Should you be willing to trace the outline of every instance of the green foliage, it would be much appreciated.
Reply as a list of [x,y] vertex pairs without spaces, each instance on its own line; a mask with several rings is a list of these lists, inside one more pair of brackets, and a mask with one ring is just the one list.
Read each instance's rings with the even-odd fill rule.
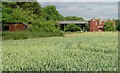
[[119,32],[120,30],[120,20],[115,20],[116,28]]
[[26,10],[30,10],[33,11],[33,14],[37,14],[41,15],[42,14],[42,10],[41,5],[37,2],[17,2],[17,5]]
[[53,5],[47,5],[49,6],[45,6],[43,9],[43,10],[45,14],[46,19],[49,20],[63,20],[64,18],[61,14],[60,15],[58,11],[57,11],[55,6]]
[[[14,3],[12,4],[13,3],[6,2],[8,3],[3,3],[3,15],[2,19],[3,17],[2,21],[5,22],[24,22],[28,24],[30,23],[29,27],[30,25],[30,28],[29,29],[33,31],[38,31],[53,32],[60,32],[59,28],[56,22],[52,20],[58,20],[62,17],[56,9],[55,6],[46,6],[46,7],[42,9],[39,3],[35,2],[26,2],[20,3],[22,2],[16,2],[14,7],[13,9],[11,5],[15,4]],[[50,17],[50,19],[48,20],[46,20],[47,18],[44,18],[45,15],[49,15],[51,16],[48,16],[48,19]],[[43,13],[47,8],[48,10],[47,9],[48,13],[48,14],[45,12],[45,14]],[[51,13],[52,12],[53,15],[51,15]],[[54,18],[56,19],[51,19]],[[50,14],[49,12],[50,10]]]
[[[13,13],[11,13],[11,16],[9,21],[12,22],[27,22],[27,21],[29,17],[27,16],[29,16],[27,12],[22,10],[23,9],[16,8],[18,9],[14,9]],[[18,13],[19,13],[19,14],[18,15]]]
[[25,10],[30,10],[34,13],[32,14],[37,14],[41,15],[42,14],[42,10],[41,5],[37,2],[4,2],[2,3],[6,8],[17,9],[15,8],[19,7]]
[[32,11],[23,9],[19,7],[13,8],[15,9],[8,7],[4,6],[3,8],[2,17],[2,21],[5,22],[24,22],[28,23],[30,21],[34,19],[34,21],[36,17],[37,18],[35,14],[32,14]]
[[65,35],[61,32],[47,32],[43,31],[45,32],[39,31],[40,32],[36,31],[23,31],[11,32],[5,31],[7,32],[2,32],[2,39],[5,40],[11,39],[15,40],[22,39],[37,38],[44,37],[52,37],[59,36],[63,36]]
[[16,2],[2,2],[2,5],[8,8],[16,8],[17,4],[16,6]]
[[80,20],[85,20],[81,17],[73,16],[68,16],[64,18],[66,19],[64,20],[71,20],[69,21]]
[[69,24],[65,27],[65,31],[69,31],[73,32],[76,31],[80,31],[82,29],[80,27],[74,24]]
[[30,25],[30,30],[33,31],[41,31],[52,32],[56,32],[60,31],[58,26],[57,22],[56,22],[52,20],[46,21],[47,20],[43,20],[41,21],[37,21],[33,22],[31,26]]
[[[21,2],[23,3],[19,2],[3,2],[2,5],[3,3],[2,19],[3,22],[24,22],[28,24],[29,24],[30,28],[28,28],[32,31],[39,31],[54,32],[60,32],[58,25],[55,21],[64,20],[64,18],[60,13],[59,15],[59,13],[54,5],[49,5],[42,8],[40,4],[37,2]],[[84,20],[83,18],[74,16],[69,16],[65,18],[65,20]],[[76,25],[75,28],[72,28],[72,31],[76,31],[80,30]]]
[[104,31],[115,31],[115,24],[114,26],[113,22],[105,22],[104,25]]
[[85,31],[89,31],[89,25],[85,25],[82,30]]
[[101,32],[93,32],[95,33],[89,32],[91,33],[86,33],[80,34],[82,33],[74,34],[75,35],[69,34],[72,36],[66,37],[59,37],[45,38],[41,38],[22,40],[4,40],[2,43],[2,52],[4,53],[2,56],[2,61],[3,71],[101,71],[100,73],[103,71],[107,71],[105,72],[108,73],[108,71],[117,71],[118,69],[118,33],[116,32],[102,32],[102,35]]
[[[8,8],[4,7],[6,8],[3,7],[2,12],[5,13],[9,14],[13,12],[13,9],[12,8]],[[4,15],[4,14],[3,13],[3,15]]]
[[11,16],[10,14],[13,12],[13,9],[9,8],[7,8],[4,6],[3,5],[2,12],[2,21],[9,21]]

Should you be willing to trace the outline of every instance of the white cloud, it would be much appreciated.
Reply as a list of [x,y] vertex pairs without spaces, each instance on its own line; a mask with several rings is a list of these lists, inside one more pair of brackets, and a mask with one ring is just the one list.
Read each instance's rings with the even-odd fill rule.
[[119,3],[115,2],[41,2],[42,6],[45,6],[50,4],[51,5],[55,5],[57,9],[60,13],[61,14],[65,16],[80,16],[84,18],[89,19],[94,17],[99,18],[117,18],[118,16],[118,5],[117,4]]

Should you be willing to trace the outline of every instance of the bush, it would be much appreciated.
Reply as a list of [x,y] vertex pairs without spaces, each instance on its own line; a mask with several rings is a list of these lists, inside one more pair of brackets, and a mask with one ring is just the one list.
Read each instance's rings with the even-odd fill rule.
[[74,24],[69,24],[65,27],[65,31],[69,31],[72,32],[76,31],[80,31],[82,29],[80,27]]
[[115,20],[116,28],[119,32],[120,30],[120,20]]
[[34,38],[47,37],[61,36],[63,36],[65,35],[61,32],[44,32],[40,31],[42,32],[34,31],[23,31],[11,32],[5,31],[7,32],[2,32],[2,39],[4,40],[11,39],[15,40],[22,39]]
[[114,26],[113,22],[105,22],[104,27],[104,31],[115,31],[115,24]]
[[38,21],[40,20],[33,22],[31,26],[30,25],[30,30],[33,31],[39,31],[52,32],[60,32],[57,22],[56,22],[52,20],[46,21],[47,20]]
[[83,28],[84,33],[85,31],[89,31],[89,26],[87,25],[86,24]]

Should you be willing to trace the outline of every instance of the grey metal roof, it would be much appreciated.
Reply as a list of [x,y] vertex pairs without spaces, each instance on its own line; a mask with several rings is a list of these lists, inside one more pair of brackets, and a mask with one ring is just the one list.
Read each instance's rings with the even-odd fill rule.
[[88,24],[88,21],[58,21],[59,24]]

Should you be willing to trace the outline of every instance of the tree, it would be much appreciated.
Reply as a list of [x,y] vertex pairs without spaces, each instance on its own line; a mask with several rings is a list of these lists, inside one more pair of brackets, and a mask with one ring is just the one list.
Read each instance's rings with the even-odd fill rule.
[[69,21],[80,20],[85,20],[81,17],[73,16],[68,16],[64,18],[66,19],[64,20],[71,20]]
[[113,22],[109,21],[110,22],[105,22],[104,25],[104,31],[115,31],[115,24],[114,26]]
[[9,21],[9,20],[11,16],[12,11],[13,13],[13,7],[12,9],[11,5],[15,4],[11,2],[12,3],[7,2],[3,2],[2,5],[2,22]]
[[37,21],[33,22],[33,23],[30,27],[31,31],[40,31],[53,32],[59,32],[60,31],[58,25],[55,21],[51,20],[47,21],[45,20],[41,20],[43,21]]
[[30,10],[33,11],[33,14],[37,14],[41,15],[42,14],[42,10],[41,5],[37,2],[16,2],[17,6],[18,6],[26,10]]
[[4,19],[1,19],[5,22],[28,22],[33,20],[33,17],[35,21],[35,16],[37,18],[35,14],[31,14],[33,13],[29,10],[24,10],[21,8],[17,7],[16,9],[12,10],[12,13],[8,13],[7,11],[5,12],[3,12],[3,17],[2,18]]
[[8,8],[16,8],[16,2],[2,2],[2,5],[6,6]]
[[[19,9],[22,9],[23,10],[23,12],[22,11],[21,12],[18,12],[18,15],[19,13],[23,13],[25,10],[26,12],[30,11],[31,12],[31,14],[29,14],[31,16],[31,15],[34,15],[37,19],[46,19],[44,18],[44,14],[42,10],[42,8],[41,5],[38,2],[4,2],[2,4],[3,5],[3,11],[2,12],[3,13],[3,18],[6,18],[7,19],[8,17],[12,17],[10,16],[13,13],[14,10],[18,9],[19,10]],[[18,9],[19,8],[19,9]]]
[[60,15],[58,11],[57,11],[55,6],[53,5],[48,5],[44,7],[43,10],[45,14],[46,19],[49,20],[63,20],[64,18],[61,14]]
[[80,27],[74,24],[69,24],[65,27],[65,31],[69,31],[72,32],[76,31],[80,31],[82,29]]

